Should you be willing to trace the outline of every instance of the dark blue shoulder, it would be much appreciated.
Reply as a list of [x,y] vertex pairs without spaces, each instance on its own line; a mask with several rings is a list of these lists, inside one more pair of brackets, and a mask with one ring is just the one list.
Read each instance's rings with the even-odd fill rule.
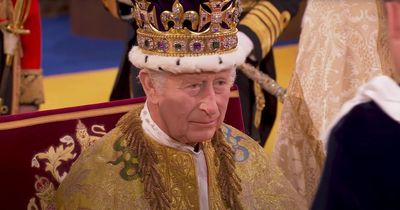
[[270,1],[280,12],[287,11],[291,14],[292,17],[296,15],[298,11],[301,0],[270,0]]
[[358,148],[375,147],[381,147],[386,144],[389,145],[396,145],[400,146],[400,124],[394,120],[383,111],[375,102],[371,101],[357,105],[346,115],[339,121],[333,129],[329,138],[330,145],[334,140],[336,144],[346,145],[346,148]]

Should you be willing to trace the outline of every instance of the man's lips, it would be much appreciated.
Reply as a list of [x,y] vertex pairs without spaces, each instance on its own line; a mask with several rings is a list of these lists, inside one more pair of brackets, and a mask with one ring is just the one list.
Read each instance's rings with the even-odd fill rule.
[[191,123],[200,125],[209,126],[213,125],[217,123],[217,119],[213,120],[207,121],[190,121]]

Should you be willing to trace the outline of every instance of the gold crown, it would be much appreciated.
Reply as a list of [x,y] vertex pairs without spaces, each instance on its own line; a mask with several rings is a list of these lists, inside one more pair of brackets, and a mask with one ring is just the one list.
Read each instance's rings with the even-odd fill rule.
[[[207,2],[199,5],[199,12],[191,11],[185,11],[179,0],[175,0],[172,6],[172,11],[162,11],[159,21],[158,19],[155,5],[149,12],[151,3],[146,0],[137,0],[134,6],[134,17],[138,25],[137,36],[138,44],[144,53],[151,54],[158,54],[164,56],[193,56],[223,53],[229,52],[236,48],[237,44],[236,27],[239,21],[241,10],[239,6],[239,0],[210,0]],[[161,23],[165,31],[161,30],[158,23]],[[184,22],[190,23],[184,27]]]

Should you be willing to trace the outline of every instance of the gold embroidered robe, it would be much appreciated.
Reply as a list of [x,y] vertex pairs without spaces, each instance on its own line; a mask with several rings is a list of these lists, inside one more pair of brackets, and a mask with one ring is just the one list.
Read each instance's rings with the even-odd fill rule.
[[[67,177],[61,184],[56,195],[56,201],[57,209],[199,209],[198,189],[194,161],[191,153],[160,145],[143,132],[139,115],[140,108],[125,115],[115,129],[110,132],[79,157],[72,167]],[[228,209],[226,203],[238,201],[239,205],[233,205],[230,209],[286,209],[304,209],[304,202],[298,195],[277,167],[273,165],[261,147],[253,140],[239,131],[227,125],[223,125],[216,136],[221,136],[202,143],[201,147],[204,153],[207,165],[208,175],[208,197],[209,209]],[[127,127],[133,127],[133,131],[127,131]],[[130,126],[127,122],[132,122]]]

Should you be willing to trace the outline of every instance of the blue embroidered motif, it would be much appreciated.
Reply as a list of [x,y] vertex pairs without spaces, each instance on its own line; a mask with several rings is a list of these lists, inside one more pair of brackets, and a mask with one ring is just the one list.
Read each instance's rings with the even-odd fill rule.
[[234,158],[236,162],[242,162],[248,159],[250,154],[247,148],[240,145],[239,142],[244,138],[241,136],[233,136],[232,133],[232,129],[225,125],[224,124],[225,130],[224,135],[228,143],[232,146],[234,154]]

